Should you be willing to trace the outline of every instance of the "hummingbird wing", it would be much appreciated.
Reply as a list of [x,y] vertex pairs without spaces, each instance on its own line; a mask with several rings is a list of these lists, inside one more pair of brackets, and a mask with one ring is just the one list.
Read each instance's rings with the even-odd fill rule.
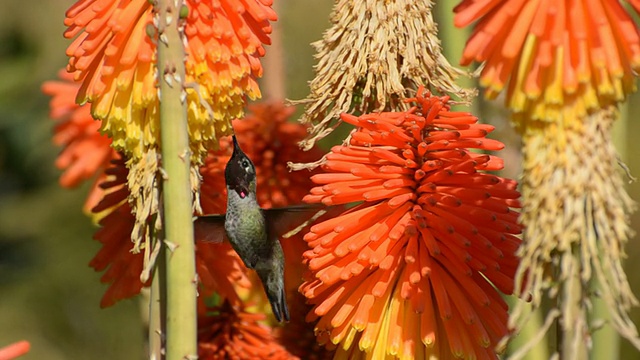
[[276,208],[264,209],[265,220],[268,225],[269,237],[271,239],[283,237],[287,238],[294,235],[299,232],[310,223],[325,213],[326,206],[314,204],[312,205],[297,205],[280,208]]
[[215,215],[198,216],[194,223],[194,236],[196,241],[201,241],[219,243],[223,242],[226,238],[226,232],[224,227],[225,223],[225,214]]
[[[288,238],[299,232],[307,225],[326,213],[326,206],[315,204],[304,204],[277,208],[263,209],[263,213],[267,224],[269,239],[276,239],[281,237]],[[219,243],[227,240],[225,228],[225,213],[218,215],[212,215],[198,216],[194,223],[194,236],[196,241],[201,241]]]

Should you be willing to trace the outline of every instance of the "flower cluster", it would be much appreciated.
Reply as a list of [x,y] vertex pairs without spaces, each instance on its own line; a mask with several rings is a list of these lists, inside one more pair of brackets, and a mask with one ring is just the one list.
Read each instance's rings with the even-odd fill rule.
[[408,111],[368,114],[357,117],[344,114],[342,120],[357,127],[351,134],[349,145],[332,147],[323,168],[325,173],[311,177],[317,185],[305,198],[307,202],[333,205],[357,202],[356,206],[329,220],[314,225],[304,238],[312,249],[304,254],[312,274],[299,290],[315,305],[307,320],[319,319],[315,329],[320,342],[337,344],[339,352],[350,353],[357,347],[377,358],[391,355],[400,358],[424,358],[432,355],[439,358],[467,357],[496,358],[494,346],[507,332],[507,306],[494,286],[506,294],[513,292],[513,278],[518,262],[515,252],[521,242],[516,236],[522,229],[517,223],[519,202],[516,182],[478,170],[499,170],[503,161],[493,156],[469,151],[469,149],[498,150],[504,147],[500,142],[485,138],[493,127],[477,123],[477,118],[468,113],[450,111],[447,97],[432,97],[421,88]]
[[621,101],[636,88],[634,72],[640,71],[640,31],[619,1],[592,0],[588,1],[514,1],[464,0],[455,9],[455,25],[461,27],[477,22],[473,33],[466,46],[461,61],[464,65],[473,61],[486,62],[480,77],[481,85],[486,88],[486,97],[493,98],[502,91],[508,81],[507,105],[515,112],[517,121],[552,121],[565,111],[568,120],[581,120],[590,112]]
[[[82,85],[76,96],[80,103],[90,102],[92,116],[102,120],[101,129],[113,139],[113,148],[136,160],[150,147],[157,145],[159,137],[158,114],[158,94],[156,84],[156,44],[160,35],[153,33],[154,7],[148,0],[80,0],[66,12],[65,23],[68,27],[64,37],[75,39],[66,51],[70,59],[67,69]],[[188,11],[184,24],[187,57],[185,86],[187,93],[190,140],[195,163],[200,163],[207,150],[215,147],[218,136],[230,133],[230,120],[241,117],[245,96],[254,99],[261,96],[255,79],[263,74],[258,58],[265,54],[263,44],[269,44],[270,21],[277,20],[268,0],[251,0],[247,2],[224,0],[218,2],[189,0],[184,3]]]

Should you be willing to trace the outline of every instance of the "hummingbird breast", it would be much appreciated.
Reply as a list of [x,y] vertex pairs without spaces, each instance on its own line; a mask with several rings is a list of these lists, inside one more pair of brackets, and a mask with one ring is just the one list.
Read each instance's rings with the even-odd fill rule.
[[225,229],[230,242],[234,249],[242,259],[247,267],[253,269],[261,258],[269,256],[270,248],[268,242],[267,232],[265,218],[257,202],[254,194],[250,194],[242,198],[234,191],[229,191],[228,196],[227,211],[225,219]]

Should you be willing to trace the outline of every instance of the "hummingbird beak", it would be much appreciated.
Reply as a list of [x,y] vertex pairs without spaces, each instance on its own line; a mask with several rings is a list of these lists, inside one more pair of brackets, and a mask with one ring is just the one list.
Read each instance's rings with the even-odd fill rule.
[[240,146],[234,133],[232,136],[232,139],[234,148],[234,152],[240,150]]
[[234,133],[232,136],[233,147],[233,152],[225,170],[225,179],[227,184],[231,189],[235,190],[240,197],[244,198],[250,194],[250,181],[248,178],[247,170],[243,169],[243,164],[251,161],[242,150]]

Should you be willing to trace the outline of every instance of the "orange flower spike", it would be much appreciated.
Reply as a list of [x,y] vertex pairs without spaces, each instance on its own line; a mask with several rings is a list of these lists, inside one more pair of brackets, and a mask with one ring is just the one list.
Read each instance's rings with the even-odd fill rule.
[[408,100],[416,106],[405,112],[370,114],[359,117],[344,114],[342,120],[356,126],[349,145],[333,147],[323,167],[326,173],[312,176],[317,185],[303,200],[328,204],[362,203],[338,216],[312,226],[305,238],[311,248],[304,256],[313,275],[299,289],[315,306],[307,320],[320,319],[316,327],[319,341],[338,345],[339,354],[350,352],[354,344],[371,355],[410,358],[420,354],[431,354],[445,359],[459,356],[485,358],[496,358],[493,348],[506,332],[507,313],[497,292],[486,279],[505,292],[511,292],[513,279],[518,262],[515,252],[519,245],[517,213],[510,208],[519,206],[515,182],[479,172],[478,169],[498,169],[501,163],[491,156],[471,153],[468,148],[501,149],[502,143],[484,138],[494,128],[474,123],[476,118],[467,113],[449,113],[448,97],[434,97],[420,89],[415,99]]
[[[594,110],[618,103],[636,88],[634,76],[640,69],[640,32],[619,1],[606,1],[600,0],[580,1],[566,0],[557,2],[545,0],[526,1],[514,0],[500,2],[485,0],[463,0],[455,9],[456,15],[454,21],[457,27],[464,27],[476,21],[476,27],[464,50],[461,63],[467,65],[473,60],[486,63],[480,78],[481,84],[487,88],[486,96],[493,99],[509,81],[507,104],[517,114],[530,114],[517,121],[528,119],[551,121],[562,111],[577,111],[570,118],[581,118]],[[564,110],[563,104],[571,104],[576,109]]]
[[[156,44],[146,30],[153,24],[152,4],[146,0],[80,0],[67,11],[65,23],[68,27],[64,37],[75,39],[67,50],[69,61],[67,68],[82,85],[77,94],[79,103],[90,102],[92,115],[103,121],[101,129],[113,138],[113,147],[136,161],[150,147],[158,147],[158,126],[151,125],[158,120],[158,98],[154,65]],[[245,96],[254,99],[261,96],[255,79],[263,74],[258,58],[265,54],[263,44],[269,44],[270,22],[277,19],[269,0],[251,0],[247,1],[225,0],[217,2],[188,0],[185,4],[189,10],[184,25],[187,58],[185,84],[187,95],[189,128],[193,161],[201,165],[208,149],[215,148],[217,137],[230,133],[230,120],[242,117]]]

